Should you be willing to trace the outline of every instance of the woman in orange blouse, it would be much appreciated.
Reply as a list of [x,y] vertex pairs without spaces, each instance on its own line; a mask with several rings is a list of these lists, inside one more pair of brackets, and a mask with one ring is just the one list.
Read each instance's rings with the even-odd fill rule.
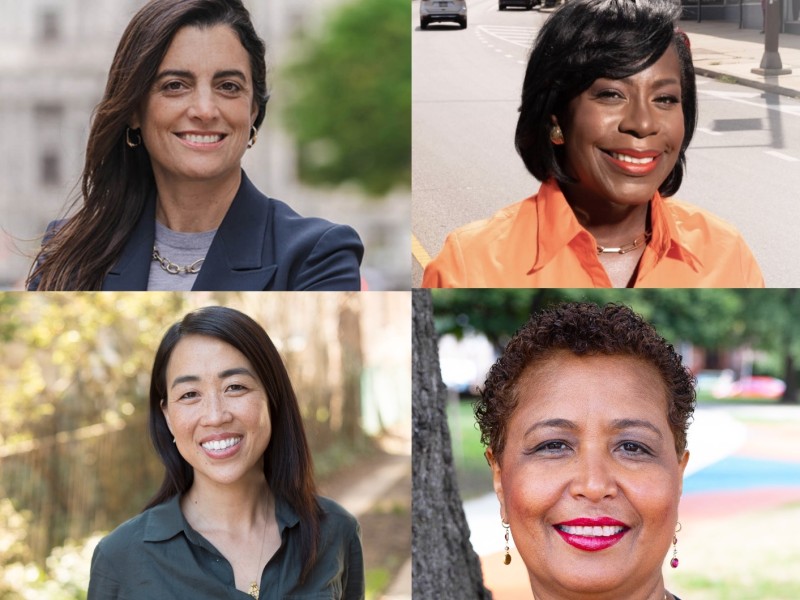
[[668,0],[571,0],[554,13],[540,31],[527,67],[515,145],[529,171],[543,183],[537,195],[502,210],[486,220],[466,225],[449,234],[440,255],[425,268],[423,287],[764,287],[762,274],[748,246],[733,227],[702,209],[667,198],[677,192],[682,179],[686,152],[696,127],[697,103],[694,70],[687,36],[674,27],[681,8]]

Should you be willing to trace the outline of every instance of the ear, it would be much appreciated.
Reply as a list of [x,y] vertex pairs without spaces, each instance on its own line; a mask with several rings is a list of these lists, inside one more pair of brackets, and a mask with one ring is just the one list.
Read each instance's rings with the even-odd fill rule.
[[174,438],[174,433],[171,426],[169,414],[167,408],[167,399],[161,399],[160,404],[161,411],[165,418],[166,423],[170,432]]
[[680,478],[680,482],[679,486],[680,494],[682,494],[683,480],[684,473],[689,460],[690,454],[687,449],[682,456],[679,461]]
[[493,486],[500,505],[500,509],[501,519],[508,523],[507,519],[501,473],[501,466],[498,458],[494,456],[491,447],[485,451],[485,456],[492,470],[493,482]]
[[254,100],[253,105],[251,112],[251,126],[255,126],[255,122],[258,115],[259,109],[258,105]]
[[141,128],[141,117],[137,109],[131,116],[129,120],[128,125],[130,128],[135,130]]

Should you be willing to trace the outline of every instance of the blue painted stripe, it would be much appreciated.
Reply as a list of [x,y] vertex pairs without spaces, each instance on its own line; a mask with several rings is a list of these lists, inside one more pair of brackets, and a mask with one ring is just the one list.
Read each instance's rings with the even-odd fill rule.
[[786,486],[800,486],[800,463],[792,462],[733,457],[728,457],[701,470],[684,479],[684,494],[715,491],[756,489],[763,487]]

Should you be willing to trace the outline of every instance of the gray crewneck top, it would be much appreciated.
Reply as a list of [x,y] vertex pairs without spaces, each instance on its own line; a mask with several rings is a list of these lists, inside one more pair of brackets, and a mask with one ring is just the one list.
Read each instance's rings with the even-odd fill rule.
[[[155,225],[155,244],[161,256],[182,267],[189,265],[206,256],[217,230],[195,233],[185,233],[173,231],[156,220]],[[147,290],[155,291],[191,290],[198,274],[189,274],[185,273],[173,274],[169,273],[163,269],[158,261],[154,260],[151,263]]]

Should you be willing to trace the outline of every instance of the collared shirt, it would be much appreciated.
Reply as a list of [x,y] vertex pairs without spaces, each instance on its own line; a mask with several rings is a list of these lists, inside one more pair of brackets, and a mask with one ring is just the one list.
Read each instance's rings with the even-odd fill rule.
[[[180,509],[180,496],[176,495],[169,501],[149,509],[121,525],[99,543],[92,558],[88,600],[247,600],[252,598],[246,593],[236,589],[233,570],[230,564],[213,545],[189,525]],[[322,511],[317,562],[304,583],[298,587],[298,580],[303,564],[299,544],[299,517],[286,502],[276,501],[276,517],[282,545],[268,562],[261,575],[260,599],[315,600],[360,600],[364,598],[365,588],[363,561],[359,526],[355,518],[334,502],[325,498],[318,498]]]
[[[598,258],[595,239],[578,221],[556,181],[551,179],[544,182],[536,195],[501,210],[489,219],[465,225],[449,234],[441,252],[425,269],[422,286],[432,288],[456,287],[465,288],[500,287],[611,287],[610,279]],[[663,199],[657,192],[651,203],[652,236],[640,259],[634,287],[764,287],[763,277],[752,253],[736,229],[717,217],[701,209],[673,199]]]

